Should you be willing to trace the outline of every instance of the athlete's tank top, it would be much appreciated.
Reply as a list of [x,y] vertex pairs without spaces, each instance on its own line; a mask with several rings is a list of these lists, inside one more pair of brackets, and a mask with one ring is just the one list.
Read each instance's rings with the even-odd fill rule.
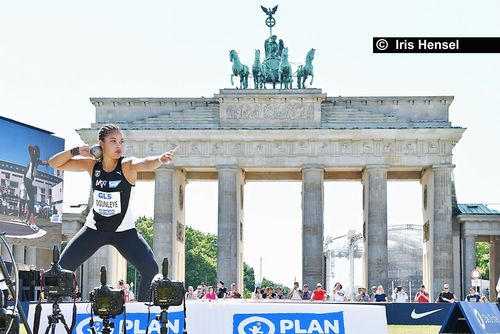
[[114,232],[119,232],[135,228],[135,224],[129,205],[133,197],[133,193],[134,185],[130,184],[123,174],[122,169],[122,161],[124,157],[121,157],[113,171],[107,173],[103,168],[102,163],[102,159],[99,159],[94,166],[92,174],[93,206],[87,217],[85,225],[91,228],[99,231]]
[[35,176],[36,176],[37,171],[37,167],[30,159],[30,161],[26,169],[25,175],[24,176],[29,179],[33,181]]

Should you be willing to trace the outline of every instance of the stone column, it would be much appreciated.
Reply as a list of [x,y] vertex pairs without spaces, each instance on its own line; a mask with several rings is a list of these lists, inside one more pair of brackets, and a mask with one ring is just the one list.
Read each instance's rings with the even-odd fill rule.
[[21,265],[25,263],[24,254],[25,247],[22,245],[13,245],[13,251],[14,259],[17,265]]
[[[463,291],[459,294],[467,294],[469,289],[471,285],[471,274],[472,270],[476,268],[476,255],[475,236],[471,235],[466,235],[463,239],[463,266],[464,270],[463,275]],[[457,297],[459,295],[458,290],[456,293]]]
[[496,286],[498,278],[498,274],[497,259],[496,257],[497,253],[497,248],[496,250],[497,245],[495,236],[490,236],[489,247],[489,254],[490,266],[489,270],[490,282],[489,286],[490,296],[490,301],[495,301],[497,293],[496,292]]
[[443,284],[448,283],[452,292],[457,288],[459,288],[458,283],[453,280],[453,256],[450,256],[453,252],[452,211],[452,174],[454,165],[448,164],[443,165],[434,165],[423,173],[422,182],[424,186],[424,281],[431,294],[431,299],[436,298],[442,288]]
[[[107,272],[111,272],[108,262],[108,258],[111,246],[107,245],[97,250],[88,260],[83,263],[83,270],[81,286],[82,292],[82,296],[84,300],[88,300],[88,292],[92,290],[96,287],[101,286],[100,277],[100,270],[102,266],[106,266]],[[107,275],[107,283],[111,285],[116,285],[115,277],[111,277],[110,275]],[[82,266],[79,266],[76,271],[80,271]]]
[[[500,278],[500,237],[496,235],[495,240],[495,266],[496,270],[494,278],[491,273],[490,276],[490,280],[493,280],[495,284],[495,289],[493,289],[495,293],[495,295],[497,295],[496,290],[496,285],[498,282]],[[490,298],[490,301],[496,301]]]
[[184,281],[185,275],[185,250],[184,246],[185,232],[184,224],[185,218],[184,207],[184,191],[186,182],[186,178],[184,172],[175,168],[171,165],[166,165],[155,170],[154,230],[153,245],[153,250],[160,269],[164,258],[168,258],[169,262],[169,277],[175,280]]
[[[1,246],[2,246],[1,250],[1,254],[4,261],[11,261],[11,260],[8,249],[2,242]],[[11,252],[12,250],[12,245],[9,245]]]
[[323,246],[324,224],[324,167],[315,165],[307,165],[302,168],[302,278],[303,282],[314,288],[318,282],[324,284],[324,269]]
[[365,280],[367,287],[382,285],[386,291],[390,291],[388,284],[388,262],[387,239],[387,178],[388,166],[384,165],[369,165],[364,169],[362,177],[363,185],[363,201],[364,223],[365,249]]
[[452,206],[451,177],[454,166],[450,165],[440,165],[438,166],[433,166],[434,180],[434,216],[432,229],[433,231],[433,254],[433,281],[435,285],[433,291],[435,295],[439,293],[444,283],[448,283],[452,291],[456,288],[453,279],[453,257],[449,255],[453,253],[452,242]]
[[30,266],[36,266],[36,251],[37,251],[36,247],[28,246],[27,245],[26,254],[26,258],[25,263]]
[[220,165],[218,168],[218,257],[217,278],[223,281],[229,287],[231,283],[236,282],[239,289],[242,291],[243,287],[243,196],[244,174],[240,167],[236,165]]

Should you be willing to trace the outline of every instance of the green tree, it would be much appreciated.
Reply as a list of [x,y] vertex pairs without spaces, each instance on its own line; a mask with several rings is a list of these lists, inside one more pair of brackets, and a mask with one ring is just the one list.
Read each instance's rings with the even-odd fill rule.
[[[185,236],[185,287],[191,285],[195,287],[204,281],[207,285],[215,285],[217,280],[217,236],[212,234],[202,232],[191,227],[187,226]],[[139,233],[143,236],[150,247],[153,247],[153,219],[142,216],[136,222],[136,227]],[[243,295],[247,290],[247,296],[254,288],[255,280],[254,269],[244,262],[244,280]],[[127,264],[127,282],[134,282],[134,285],[140,284],[140,275],[130,263]]]
[[217,278],[217,236],[194,229],[188,226],[186,227],[185,246],[185,285],[187,286],[191,285],[195,287],[204,281],[207,285],[215,285]]
[[477,242],[476,245],[476,267],[478,268],[482,275],[482,279],[488,280],[489,278],[489,243],[487,242]]
[[[140,216],[136,221],[136,227],[138,231],[152,249],[153,245],[153,219],[150,217]],[[134,282],[134,291],[137,287],[137,284],[140,284],[141,277],[139,272],[129,263],[127,263],[127,282]]]
[[255,275],[253,267],[250,267],[248,264],[244,263],[244,278],[243,276],[244,285],[243,289],[242,294],[244,298],[250,298],[251,294],[254,290],[255,286]]
[[277,287],[281,287],[285,296],[289,294],[290,290],[290,288],[282,284],[278,283],[276,283],[264,277],[262,279],[261,288],[271,287],[275,293]]

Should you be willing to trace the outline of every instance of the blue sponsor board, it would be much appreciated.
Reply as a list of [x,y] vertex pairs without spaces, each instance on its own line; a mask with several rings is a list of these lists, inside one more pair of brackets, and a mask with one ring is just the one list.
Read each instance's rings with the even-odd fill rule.
[[473,333],[477,334],[500,333],[500,312],[498,306],[492,303],[460,302],[455,302],[449,312],[443,325],[440,330],[440,333]]
[[[125,323],[127,332],[137,334],[141,334],[146,333],[146,328],[148,328],[148,333],[160,333],[161,323],[155,319],[156,313],[151,313],[150,320],[148,323],[147,313],[127,313]],[[184,327],[184,315],[182,311],[177,312],[168,312],[168,322],[167,326],[169,334],[182,334]],[[85,314],[79,313],[77,315],[74,333],[79,334],[87,334],[91,333],[90,324],[90,314]],[[110,321],[114,323],[115,330],[120,332],[123,327],[124,318],[123,314]],[[102,321],[99,317],[94,315],[94,328],[97,334],[102,332]]]
[[387,323],[391,325],[442,325],[452,305],[449,303],[388,303],[390,304],[385,304],[386,308]]
[[342,311],[341,312],[325,313],[320,314],[308,313],[278,313],[256,314],[235,314],[233,317],[233,334],[260,334],[295,333],[314,334],[318,333],[331,334],[345,334],[344,316]]

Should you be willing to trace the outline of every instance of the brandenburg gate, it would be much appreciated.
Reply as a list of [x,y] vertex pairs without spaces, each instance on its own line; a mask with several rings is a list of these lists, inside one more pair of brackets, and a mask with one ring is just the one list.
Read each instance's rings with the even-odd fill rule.
[[95,122],[89,128],[77,130],[85,143],[95,143],[99,127],[106,123],[117,123],[122,129],[126,139],[125,154],[139,157],[158,154],[179,145],[173,164],[163,166],[154,172],[140,173],[140,180],[155,180],[154,225],[154,251],[158,261],[167,256],[171,262],[169,276],[174,279],[184,280],[185,186],[189,180],[218,180],[218,278],[226,282],[236,282],[243,287],[244,219],[244,188],[246,180],[302,180],[302,264],[303,282],[313,285],[324,280],[323,235],[325,201],[323,191],[325,181],[348,180],[363,182],[363,225],[364,247],[364,286],[381,285],[388,289],[387,216],[387,180],[419,180],[422,186],[424,237],[424,282],[435,297],[445,282],[452,287],[460,287],[459,254],[460,238],[452,223],[453,147],[461,138],[465,128],[451,126],[448,113],[453,97],[445,96],[328,97],[321,89],[223,89],[211,98],[91,98],[96,110]]

